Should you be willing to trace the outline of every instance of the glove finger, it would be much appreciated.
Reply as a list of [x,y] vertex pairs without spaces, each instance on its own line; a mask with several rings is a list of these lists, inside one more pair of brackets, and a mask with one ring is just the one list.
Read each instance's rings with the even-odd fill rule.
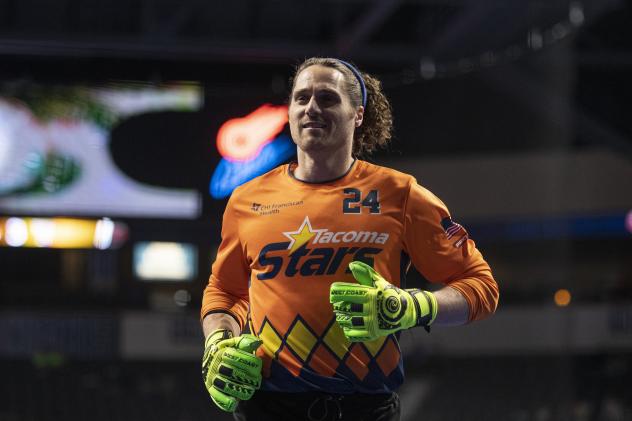
[[202,367],[203,373],[207,371],[210,366],[212,360],[212,356],[210,351],[210,347],[205,349],[202,361]]
[[378,338],[371,335],[366,329],[349,328],[351,329],[343,329],[343,332],[346,338],[351,342],[359,342],[370,341]]
[[218,349],[231,348],[238,348],[248,352],[254,352],[262,342],[255,336],[250,334],[245,334],[239,336],[230,338],[219,342],[217,344]]
[[240,400],[247,400],[251,398],[255,391],[254,387],[242,384],[237,383],[221,375],[217,375],[213,380],[211,389],[216,389],[228,396],[236,398]]
[[355,316],[349,313],[341,312],[335,312],[337,322],[343,329],[347,328],[351,328],[355,329],[357,328],[361,328],[365,326],[365,322],[363,316]]
[[340,327],[344,329],[346,328],[350,328],[353,326],[351,321],[352,317],[350,314],[343,312],[333,312],[335,313],[336,321]]
[[261,384],[262,377],[260,372],[252,373],[246,371],[238,368],[233,367],[223,364],[219,366],[218,372],[221,376],[226,378],[233,382],[238,383],[244,385],[251,386],[258,390]]
[[366,303],[369,299],[370,292],[374,288],[350,283],[334,282],[330,288],[330,303],[344,301],[358,303]]
[[363,262],[359,261],[353,261],[349,263],[349,267],[354,277],[361,285],[370,286],[374,286],[374,281],[379,279],[383,279],[372,267]]
[[262,360],[258,357],[251,353],[234,348],[229,348],[224,350],[221,361],[223,364],[232,368],[236,368],[245,371],[248,375],[255,376],[260,375],[262,367]]
[[341,312],[348,313],[354,315],[365,315],[364,311],[365,305],[360,303],[352,303],[345,301],[333,303],[333,307],[336,312]]
[[213,387],[208,390],[213,401],[218,407],[224,411],[229,412],[234,412],[239,401],[235,398],[227,395]]
[[234,347],[245,352],[254,353],[257,349],[262,344],[262,340],[255,336],[250,334],[244,334],[236,338],[237,342]]

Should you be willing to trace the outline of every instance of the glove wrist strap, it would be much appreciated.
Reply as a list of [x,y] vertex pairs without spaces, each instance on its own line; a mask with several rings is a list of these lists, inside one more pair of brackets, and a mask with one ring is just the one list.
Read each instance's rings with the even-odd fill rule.
[[215,343],[216,343],[223,340],[232,338],[233,336],[232,332],[230,330],[226,329],[218,329],[214,331],[206,338],[205,343],[205,348],[209,346],[210,344]]
[[436,298],[432,292],[416,289],[407,289],[412,298],[416,313],[416,321],[415,326],[424,326],[429,332],[429,327],[435,320],[437,313],[438,307]]

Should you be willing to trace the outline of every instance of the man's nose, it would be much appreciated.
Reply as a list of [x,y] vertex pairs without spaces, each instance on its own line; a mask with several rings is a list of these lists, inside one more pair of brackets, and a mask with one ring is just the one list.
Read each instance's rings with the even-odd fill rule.
[[316,100],[315,96],[312,96],[306,107],[306,114],[310,115],[314,115],[315,114],[320,113],[320,108]]

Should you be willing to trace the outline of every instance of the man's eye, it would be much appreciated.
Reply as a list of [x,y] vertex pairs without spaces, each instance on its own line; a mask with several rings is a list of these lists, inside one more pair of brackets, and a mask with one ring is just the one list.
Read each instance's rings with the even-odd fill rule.
[[336,96],[327,94],[323,95],[321,95],[319,99],[321,102],[330,104],[331,103],[335,103],[337,100]]

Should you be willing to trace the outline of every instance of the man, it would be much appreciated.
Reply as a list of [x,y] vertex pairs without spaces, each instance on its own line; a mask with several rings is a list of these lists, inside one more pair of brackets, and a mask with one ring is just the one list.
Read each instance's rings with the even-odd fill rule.
[[[292,137],[297,146],[297,162],[280,167],[237,188],[227,204],[223,220],[222,241],[203,300],[201,313],[206,340],[203,367],[204,380],[214,402],[240,420],[318,420],[335,419],[358,420],[398,420],[400,411],[396,390],[403,381],[403,368],[397,339],[399,330],[420,326],[460,325],[493,314],[498,303],[498,288],[490,269],[463,227],[452,221],[445,204],[408,175],[356,159],[389,142],[392,125],[390,105],[381,91],[379,81],[340,59],[314,58],[306,60],[296,71],[289,100],[289,121]],[[429,280],[445,285],[435,292],[400,289],[410,262]],[[252,334],[241,334],[248,322]]]

